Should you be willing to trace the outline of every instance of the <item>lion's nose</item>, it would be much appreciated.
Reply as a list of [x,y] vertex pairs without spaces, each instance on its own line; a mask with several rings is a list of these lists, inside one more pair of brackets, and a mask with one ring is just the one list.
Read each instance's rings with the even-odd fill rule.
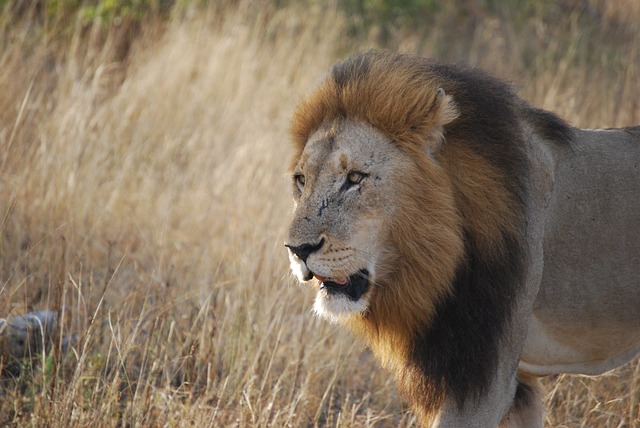
[[315,244],[310,244],[306,243],[298,246],[289,245],[285,244],[286,247],[290,249],[293,253],[305,263],[309,255],[317,251],[323,246],[324,242],[324,237],[319,243]]

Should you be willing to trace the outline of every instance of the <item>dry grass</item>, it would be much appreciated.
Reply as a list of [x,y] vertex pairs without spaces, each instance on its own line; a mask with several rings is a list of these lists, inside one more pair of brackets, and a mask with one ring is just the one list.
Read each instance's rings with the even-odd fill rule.
[[[73,351],[62,356],[55,346],[36,366],[26,366],[19,377],[4,383],[0,405],[0,426],[413,426],[414,420],[397,394],[392,380],[350,336],[310,315],[312,293],[293,284],[282,245],[283,230],[290,208],[289,187],[283,175],[289,154],[288,118],[299,94],[308,89],[340,55],[372,45],[366,42],[345,46],[348,19],[333,8],[291,6],[276,10],[263,3],[241,2],[237,6],[213,7],[198,15],[188,10],[167,24],[146,20],[139,32],[77,25],[72,34],[53,39],[39,36],[33,22],[2,18],[3,45],[0,54],[0,315],[6,316],[38,308],[67,308],[60,333],[79,335]],[[451,58],[484,66],[520,85],[521,93],[534,104],[557,111],[575,124],[591,127],[629,125],[640,121],[640,47],[638,30],[612,53],[581,67],[585,50],[577,43],[583,31],[575,22],[567,29],[568,44],[546,42],[539,58],[526,65],[515,54],[524,42],[507,26],[488,18],[474,30],[472,50],[452,50]],[[567,376],[550,382],[548,426],[630,427],[639,424],[640,366],[638,361],[598,380]],[[405,34],[397,37],[395,48],[427,54],[441,52],[447,28],[437,27],[420,43]],[[607,16],[621,16],[608,6]],[[123,44],[123,34],[136,36]]]

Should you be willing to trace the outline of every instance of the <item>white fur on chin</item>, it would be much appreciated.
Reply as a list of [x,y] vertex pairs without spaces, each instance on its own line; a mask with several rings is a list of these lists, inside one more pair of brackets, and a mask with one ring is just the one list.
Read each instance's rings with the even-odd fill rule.
[[315,314],[332,322],[336,323],[352,314],[361,314],[368,308],[368,300],[363,296],[357,301],[350,300],[347,296],[337,295],[332,295],[323,290],[319,290],[317,293],[314,304],[313,310]]

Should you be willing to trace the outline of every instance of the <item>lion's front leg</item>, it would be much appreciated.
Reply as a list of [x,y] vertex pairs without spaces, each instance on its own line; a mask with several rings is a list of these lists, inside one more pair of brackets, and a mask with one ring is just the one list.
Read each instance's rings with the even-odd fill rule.
[[426,412],[417,408],[417,413],[423,426],[435,428],[447,428],[451,427],[460,428],[470,427],[477,428],[544,428],[543,387],[537,378],[524,375],[514,379],[507,387],[497,387],[498,383],[479,398],[466,402],[461,406],[453,400],[446,400],[437,412]]
[[499,426],[501,428],[542,428],[544,425],[544,408],[543,404],[544,388],[540,382],[539,378],[525,375],[519,375],[519,382],[511,408],[502,420]]

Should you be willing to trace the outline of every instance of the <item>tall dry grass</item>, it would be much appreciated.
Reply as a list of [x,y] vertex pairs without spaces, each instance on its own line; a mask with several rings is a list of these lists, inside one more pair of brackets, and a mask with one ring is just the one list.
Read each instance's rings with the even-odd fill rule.
[[[24,426],[411,426],[415,423],[387,373],[380,371],[366,350],[346,333],[310,315],[312,293],[293,284],[281,242],[290,206],[288,180],[283,176],[289,155],[287,121],[298,96],[315,83],[335,59],[376,42],[348,40],[349,17],[327,4],[275,8],[269,2],[218,2],[206,9],[182,9],[168,23],[147,19],[136,29],[74,23],[71,32],[47,32],[33,19],[3,18],[0,67],[0,315],[7,316],[41,308],[64,309],[58,337],[78,336],[70,352],[62,353],[59,342],[34,365],[24,365],[20,374],[1,385],[0,425]],[[640,64],[638,38],[625,39],[619,50],[581,67],[585,53],[576,14],[564,40],[549,42],[539,33],[544,50],[530,62],[519,60],[524,37],[493,17],[480,20],[473,32],[447,54],[442,44],[451,43],[450,28],[436,25],[421,41],[401,33],[391,42],[394,48],[479,64],[515,82],[524,97],[582,126],[615,126],[639,123]],[[638,423],[638,362],[596,380],[568,376],[549,381],[549,426],[631,427]],[[522,32],[538,31],[534,19]]]

